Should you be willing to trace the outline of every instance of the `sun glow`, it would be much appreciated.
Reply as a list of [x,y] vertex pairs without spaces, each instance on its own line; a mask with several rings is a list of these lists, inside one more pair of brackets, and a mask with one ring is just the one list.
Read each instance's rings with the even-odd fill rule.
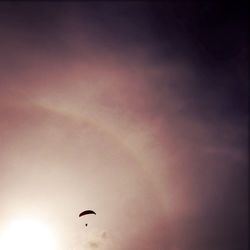
[[20,219],[12,221],[3,231],[0,236],[0,249],[3,250],[57,250],[55,235],[54,234],[47,224],[45,224],[39,221],[28,218],[23,218],[25,219]]

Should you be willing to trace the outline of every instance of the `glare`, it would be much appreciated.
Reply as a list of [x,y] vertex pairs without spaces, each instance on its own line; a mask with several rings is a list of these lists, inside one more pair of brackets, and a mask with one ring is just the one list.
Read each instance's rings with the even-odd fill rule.
[[28,218],[23,218],[25,219],[20,219],[12,221],[3,231],[0,236],[0,249],[3,250],[57,250],[55,234],[52,231],[48,225],[39,221]]

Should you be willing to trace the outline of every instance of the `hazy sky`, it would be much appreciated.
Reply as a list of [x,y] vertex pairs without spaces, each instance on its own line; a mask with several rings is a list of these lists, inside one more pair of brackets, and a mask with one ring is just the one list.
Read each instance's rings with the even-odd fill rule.
[[[0,3],[0,212],[0,227],[6,224],[13,215],[29,214],[48,220],[56,229],[61,240],[60,250],[102,249],[115,250],[247,250],[248,232],[248,160],[247,156],[248,118],[248,84],[247,7],[240,2],[223,4],[208,2],[170,3],[137,2],[55,3]],[[80,220],[77,215],[85,209],[94,209],[98,215]]]

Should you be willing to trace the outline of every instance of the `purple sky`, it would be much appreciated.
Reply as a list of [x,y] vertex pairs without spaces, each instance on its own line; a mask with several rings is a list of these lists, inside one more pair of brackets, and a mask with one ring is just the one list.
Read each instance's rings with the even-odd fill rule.
[[[161,3],[155,4],[148,2],[100,3],[46,3],[34,4],[28,3],[0,3],[0,169],[0,225],[7,222],[14,214],[27,213],[45,217],[53,222],[63,240],[61,250],[101,249],[118,250],[230,250],[247,249],[248,238],[248,127],[247,14],[244,4],[194,3]],[[88,219],[89,226],[85,228],[85,220],[79,220],[78,213],[86,209],[94,209],[97,215]]]

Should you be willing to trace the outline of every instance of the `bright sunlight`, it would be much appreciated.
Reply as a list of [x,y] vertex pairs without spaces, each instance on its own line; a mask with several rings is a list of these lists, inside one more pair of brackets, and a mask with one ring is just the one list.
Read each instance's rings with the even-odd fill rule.
[[28,218],[22,218],[24,219],[13,220],[4,230],[0,236],[0,249],[3,250],[57,250],[56,241],[54,233],[50,230],[49,226],[39,221]]

